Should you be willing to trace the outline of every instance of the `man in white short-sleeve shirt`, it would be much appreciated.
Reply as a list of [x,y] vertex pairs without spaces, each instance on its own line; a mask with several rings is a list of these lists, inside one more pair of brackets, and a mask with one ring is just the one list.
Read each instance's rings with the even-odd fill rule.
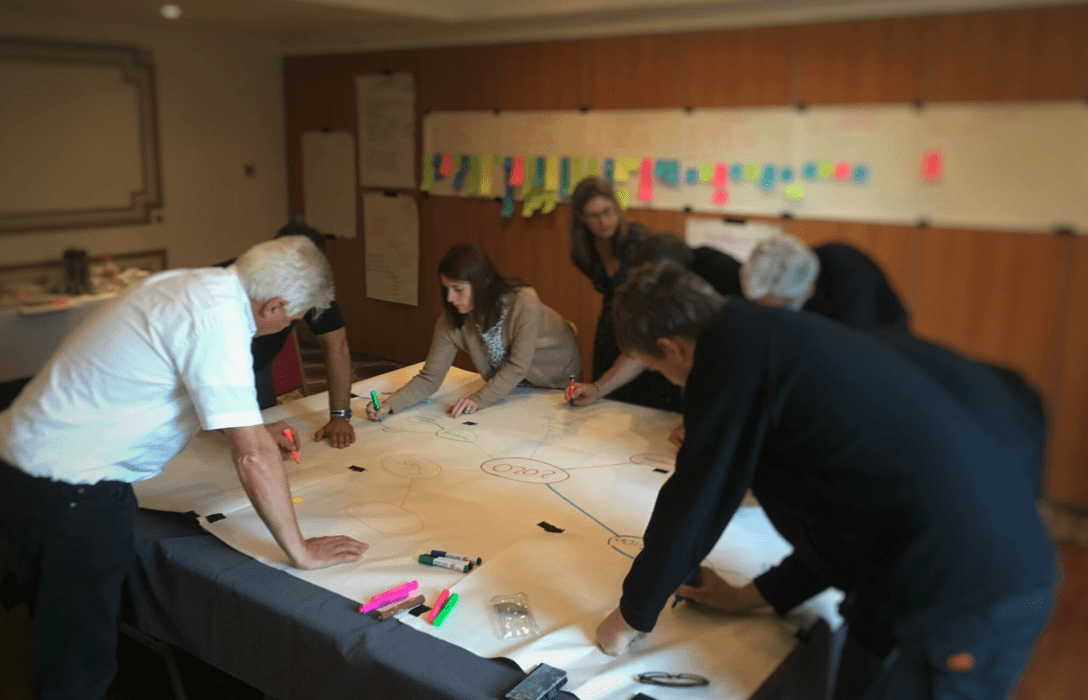
[[254,336],[277,332],[311,308],[324,309],[333,297],[332,273],[325,256],[307,238],[291,236],[251,247],[232,267],[166,271],[108,303],[71,334],[0,419],[0,567],[7,588],[29,603],[35,620],[30,676],[40,698],[103,698],[114,675],[121,584],[133,557],[132,520],[136,505],[130,483],[156,476],[199,430],[222,429],[233,441],[235,469],[254,507],[296,568],[317,568],[358,560],[368,546],[346,536],[304,538],[295,516],[281,459],[299,446],[282,435],[283,424],[263,425],[255,394],[250,346]]

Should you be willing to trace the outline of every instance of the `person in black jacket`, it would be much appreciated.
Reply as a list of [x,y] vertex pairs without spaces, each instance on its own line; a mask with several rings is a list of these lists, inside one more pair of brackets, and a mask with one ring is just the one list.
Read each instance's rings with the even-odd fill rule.
[[597,643],[606,653],[621,654],[653,627],[665,603],[716,544],[750,486],[771,522],[795,550],[780,566],[735,593],[733,611],[751,610],[772,600],[782,613],[830,586],[847,593],[842,610],[849,627],[835,690],[836,699],[1002,697],[1012,689],[1050,612],[1057,575],[1055,554],[1031,499],[1029,481],[1019,463],[971,412],[902,352],[817,315],[724,301],[705,281],[674,262],[663,262],[633,270],[613,301],[617,339],[623,351],[685,388],[685,439],[672,477],[662,487],[644,536],[644,545],[624,582],[619,606],[597,628]]
[[909,320],[906,309],[891,287],[884,273],[876,263],[856,248],[842,243],[830,243],[810,248],[797,238],[787,235],[767,237],[758,243],[740,270],[740,279],[745,298],[761,305],[816,312],[854,328],[892,327],[907,328]]

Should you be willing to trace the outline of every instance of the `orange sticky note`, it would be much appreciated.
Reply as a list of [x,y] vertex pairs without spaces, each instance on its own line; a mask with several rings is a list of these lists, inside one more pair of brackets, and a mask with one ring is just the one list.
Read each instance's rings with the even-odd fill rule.
[[524,183],[525,175],[525,160],[523,156],[516,156],[514,159],[509,181],[509,184],[513,186],[519,186]]
[[638,199],[645,202],[652,201],[654,196],[653,185],[653,160],[648,158],[642,158],[639,167],[639,182]]
[[713,185],[716,188],[724,188],[728,180],[728,166],[724,163],[717,163],[714,168]]
[[846,180],[850,178],[852,171],[850,165],[847,161],[840,161],[835,164],[833,175],[836,180]]
[[453,155],[448,153],[442,155],[439,170],[440,174],[445,175],[451,174],[453,169]]

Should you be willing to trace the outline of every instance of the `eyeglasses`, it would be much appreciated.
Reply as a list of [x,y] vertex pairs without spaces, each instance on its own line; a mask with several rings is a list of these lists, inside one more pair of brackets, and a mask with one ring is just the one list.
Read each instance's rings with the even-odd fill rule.
[[616,208],[609,206],[602,210],[594,212],[583,212],[583,218],[588,221],[599,221],[610,220],[616,216]]
[[649,672],[636,675],[636,679],[639,683],[673,687],[699,687],[709,685],[709,680],[699,675],[684,673],[676,674],[672,674],[664,672]]

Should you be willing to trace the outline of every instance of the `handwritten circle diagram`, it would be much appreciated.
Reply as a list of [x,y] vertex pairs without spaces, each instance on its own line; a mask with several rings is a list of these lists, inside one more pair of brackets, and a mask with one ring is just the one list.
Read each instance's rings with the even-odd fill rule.
[[400,454],[395,454],[385,457],[381,462],[381,466],[387,471],[395,475],[411,479],[431,478],[438,475],[441,470],[440,465],[426,458],[420,456]]
[[558,482],[569,478],[569,473],[558,467],[535,459],[519,457],[508,457],[489,460],[481,464],[481,469],[486,473],[512,480],[528,483],[545,484]]

